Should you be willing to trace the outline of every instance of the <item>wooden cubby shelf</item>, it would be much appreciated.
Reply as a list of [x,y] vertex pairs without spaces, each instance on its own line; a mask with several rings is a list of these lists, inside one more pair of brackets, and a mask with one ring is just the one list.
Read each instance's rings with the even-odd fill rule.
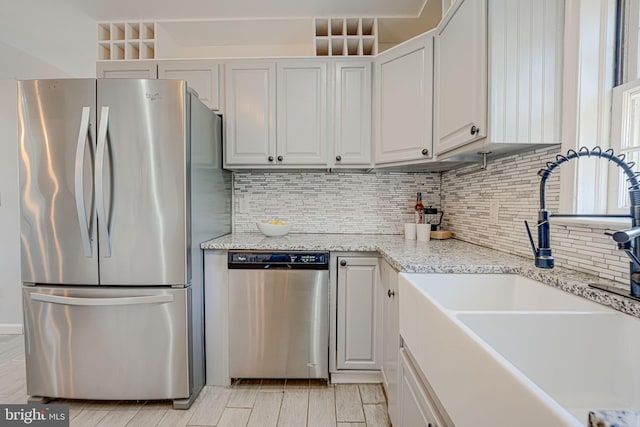
[[378,50],[377,18],[315,18],[315,29],[314,44],[316,56],[363,56],[376,55]]
[[141,21],[143,22],[102,22],[97,24],[98,40],[98,60],[126,60],[149,59],[155,59],[155,22]]

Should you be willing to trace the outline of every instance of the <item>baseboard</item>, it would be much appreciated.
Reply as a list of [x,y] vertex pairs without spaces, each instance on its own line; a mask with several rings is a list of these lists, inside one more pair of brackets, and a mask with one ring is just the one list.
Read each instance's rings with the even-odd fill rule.
[[348,371],[346,372],[335,372],[331,373],[331,383],[336,384],[363,383],[382,383],[382,377],[380,371]]
[[23,325],[21,324],[0,324],[0,335],[19,335],[23,333]]

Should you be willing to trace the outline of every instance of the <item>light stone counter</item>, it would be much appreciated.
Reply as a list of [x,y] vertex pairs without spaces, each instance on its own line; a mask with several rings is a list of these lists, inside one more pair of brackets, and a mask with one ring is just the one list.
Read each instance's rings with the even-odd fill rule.
[[[640,318],[640,303],[596,289],[588,287],[589,283],[602,283],[621,287],[621,284],[602,280],[595,276],[558,267],[548,270],[535,268],[533,259],[524,258],[453,239],[424,242],[405,240],[400,235],[301,234],[292,234],[282,237],[266,237],[259,233],[239,233],[225,236],[205,242],[200,247],[206,250],[272,250],[276,251],[297,250],[347,252],[377,252],[395,268],[403,272],[432,273],[469,273],[482,274],[493,273],[518,274],[547,284]],[[640,412],[636,411],[603,410],[591,412],[589,426],[622,426],[631,424],[618,424],[623,419],[640,419]]]
[[640,304],[630,299],[589,287],[588,283],[601,283],[619,286],[622,284],[602,280],[595,276],[559,267],[549,270],[535,268],[533,260],[505,253],[453,239],[422,242],[411,240],[405,240],[399,235],[321,234],[292,234],[282,237],[266,237],[259,233],[235,233],[201,243],[201,248],[207,250],[298,250],[344,252],[377,252],[395,268],[403,272],[434,273],[472,273],[481,274],[494,273],[519,274],[608,306],[633,316],[640,317]]

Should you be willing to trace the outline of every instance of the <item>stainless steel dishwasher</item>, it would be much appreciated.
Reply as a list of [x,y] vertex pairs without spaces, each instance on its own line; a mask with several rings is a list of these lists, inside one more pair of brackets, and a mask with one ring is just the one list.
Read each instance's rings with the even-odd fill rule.
[[329,271],[329,252],[278,252],[242,251],[228,253],[229,283],[229,369],[231,378],[328,378],[329,324],[328,293]]

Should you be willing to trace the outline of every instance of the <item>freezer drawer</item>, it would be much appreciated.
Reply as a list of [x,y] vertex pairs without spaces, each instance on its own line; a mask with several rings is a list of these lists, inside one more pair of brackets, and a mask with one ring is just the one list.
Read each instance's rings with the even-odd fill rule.
[[173,399],[187,398],[190,394],[189,313],[191,289],[151,288],[39,287],[23,286],[27,387],[27,395],[64,398],[120,400]]

